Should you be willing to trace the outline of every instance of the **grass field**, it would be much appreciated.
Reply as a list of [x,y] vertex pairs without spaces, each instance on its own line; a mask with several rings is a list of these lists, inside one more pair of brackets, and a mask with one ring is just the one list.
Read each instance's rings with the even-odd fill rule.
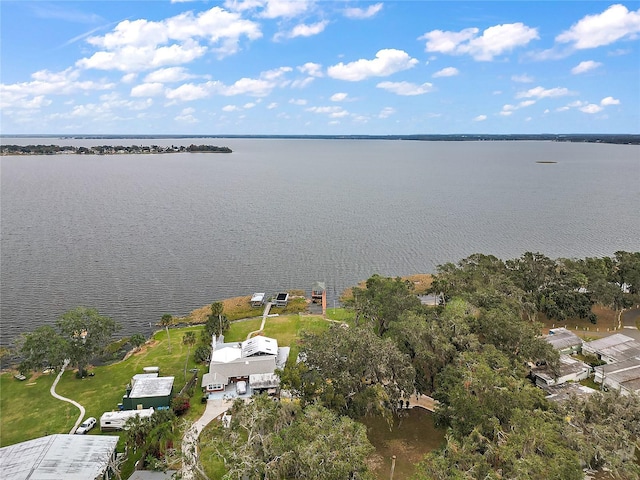
[[[65,372],[56,389],[57,394],[76,400],[86,408],[86,415],[98,418],[106,411],[115,410],[121,401],[126,387],[133,375],[143,372],[143,368],[149,366],[160,366],[160,376],[175,376],[174,393],[178,393],[185,383],[185,361],[189,350],[181,342],[186,331],[195,331],[199,339],[202,325],[182,328],[169,329],[169,338],[164,330],[158,332],[139,350],[125,360],[111,365],[89,368],[95,376],[77,379],[71,369]],[[10,372],[0,375],[0,447],[54,433],[68,433],[74,425],[80,411],[71,404],[54,399],[49,391],[56,375],[34,374],[24,381],[17,381]],[[289,315],[267,319],[263,334],[276,338],[281,346],[292,346],[292,357],[298,353],[295,341],[302,330],[321,331],[330,324],[320,317],[304,315]],[[241,341],[246,339],[247,334],[258,329],[262,321],[258,319],[232,323],[226,337],[226,341]],[[200,389],[198,384],[191,401],[191,408],[184,417],[188,421],[197,419],[205,409],[200,400]],[[193,346],[186,370],[198,367],[200,376],[207,371],[208,365],[196,365],[193,360]],[[90,434],[100,434],[99,428],[95,428]]]

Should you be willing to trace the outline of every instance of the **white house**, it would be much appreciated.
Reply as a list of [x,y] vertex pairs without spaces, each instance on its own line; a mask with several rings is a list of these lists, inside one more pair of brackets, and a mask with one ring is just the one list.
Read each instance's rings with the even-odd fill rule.
[[224,391],[229,384],[241,381],[247,381],[251,387],[250,379],[251,375],[259,375],[274,374],[276,368],[284,368],[288,357],[289,347],[279,348],[276,339],[263,336],[255,336],[243,342],[233,343],[214,343],[214,351],[212,352],[209,372],[203,375],[201,383],[205,393],[210,393]]
[[551,370],[548,366],[532,368],[532,375],[534,376],[536,385],[542,388],[558,385],[568,382],[578,382],[589,377],[591,370],[590,366],[567,355],[561,355],[557,376]]

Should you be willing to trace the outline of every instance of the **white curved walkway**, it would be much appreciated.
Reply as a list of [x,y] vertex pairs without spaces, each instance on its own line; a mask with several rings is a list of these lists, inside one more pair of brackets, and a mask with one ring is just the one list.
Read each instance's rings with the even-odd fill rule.
[[73,434],[77,428],[82,422],[84,418],[85,414],[85,408],[77,402],[71,399],[69,399],[60,395],[55,392],[56,387],[70,361],[66,359],[58,375],[54,381],[50,389],[51,395],[55,398],[72,404],[80,410],[80,414],[74,426],[69,433]]
[[198,468],[197,464],[198,458],[198,449],[197,445],[199,436],[204,427],[216,418],[223,414],[229,408],[227,400],[214,400],[210,399],[202,416],[196,421],[192,425],[185,433],[182,440],[182,453],[183,457],[181,475],[181,480],[192,480],[199,477],[194,474]]

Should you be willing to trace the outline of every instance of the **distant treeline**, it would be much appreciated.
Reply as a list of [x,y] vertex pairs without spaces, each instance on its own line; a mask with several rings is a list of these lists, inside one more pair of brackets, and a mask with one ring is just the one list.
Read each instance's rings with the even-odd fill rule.
[[52,145],[28,145],[24,146],[16,145],[2,145],[0,152],[3,155],[33,155],[82,154],[105,155],[132,154],[154,154],[169,153],[198,152],[231,153],[231,148],[211,145],[198,145],[192,144],[187,147],[183,146],[160,146],[156,145],[144,146],[133,145],[131,146],[114,146],[108,145],[87,147],[83,147]]
[[[604,143],[617,144],[640,144],[640,134],[422,134],[400,135],[253,135],[248,134],[244,135],[77,135],[67,136],[45,135],[40,138],[85,139],[172,139],[197,138],[262,138],[285,139],[361,139],[394,140],[443,141],[546,141],[569,142]],[[6,136],[6,138],[33,137],[24,135]]]

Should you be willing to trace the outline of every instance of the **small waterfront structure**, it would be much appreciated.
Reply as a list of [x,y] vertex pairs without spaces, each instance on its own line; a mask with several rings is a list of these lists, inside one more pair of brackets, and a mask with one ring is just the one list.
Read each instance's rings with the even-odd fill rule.
[[325,297],[326,293],[326,286],[324,282],[315,282],[312,287],[311,294],[311,300],[315,303],[322,302],[323,297]]
[[549,330],[549,334],[544,339],[562,354],[569,354],[578,353],[582,350],[583,340],[574,333],[562,327]]
[[129,410],[105,412],[100,418],[100,427],[101,431],[115,431],[124,430],[126,422],[131,418],[136,417],[147,418],[154,414],[154,408],[147,408],[149,409]]
[[265,299],[266,293],[262,292],[260,293],[254,293],[251,298],[250,301],[251,306],[257,308],[263,306],[265,302]]
[[610,336],[601,338],[590,342],[583,343],[583,353],[593,355],[605,362],[610,363],[617,363],[635,357],[640,356],[640,343],[632,338],[626,335],[618,333]]
[[152,408],[156,409],[169,409],[173,393],[174,376],[159,377],[157,373],[151,373],[149,374],[138,374],[133,377],[131,383],[127,386],[126,393],[123,397],[122,404],[124,410],[136,410]]
[[115,458],[118,436],[98,435],[86,435],[54,434],[0,448],[0,472],[3,480],[105,480],[115,477],[111,467]]
[[275,302],[274,302],[276,307],[286,307],[288,303],[289,298],[289,294],[286,292],[281,292],[276,294],[275,298]]

